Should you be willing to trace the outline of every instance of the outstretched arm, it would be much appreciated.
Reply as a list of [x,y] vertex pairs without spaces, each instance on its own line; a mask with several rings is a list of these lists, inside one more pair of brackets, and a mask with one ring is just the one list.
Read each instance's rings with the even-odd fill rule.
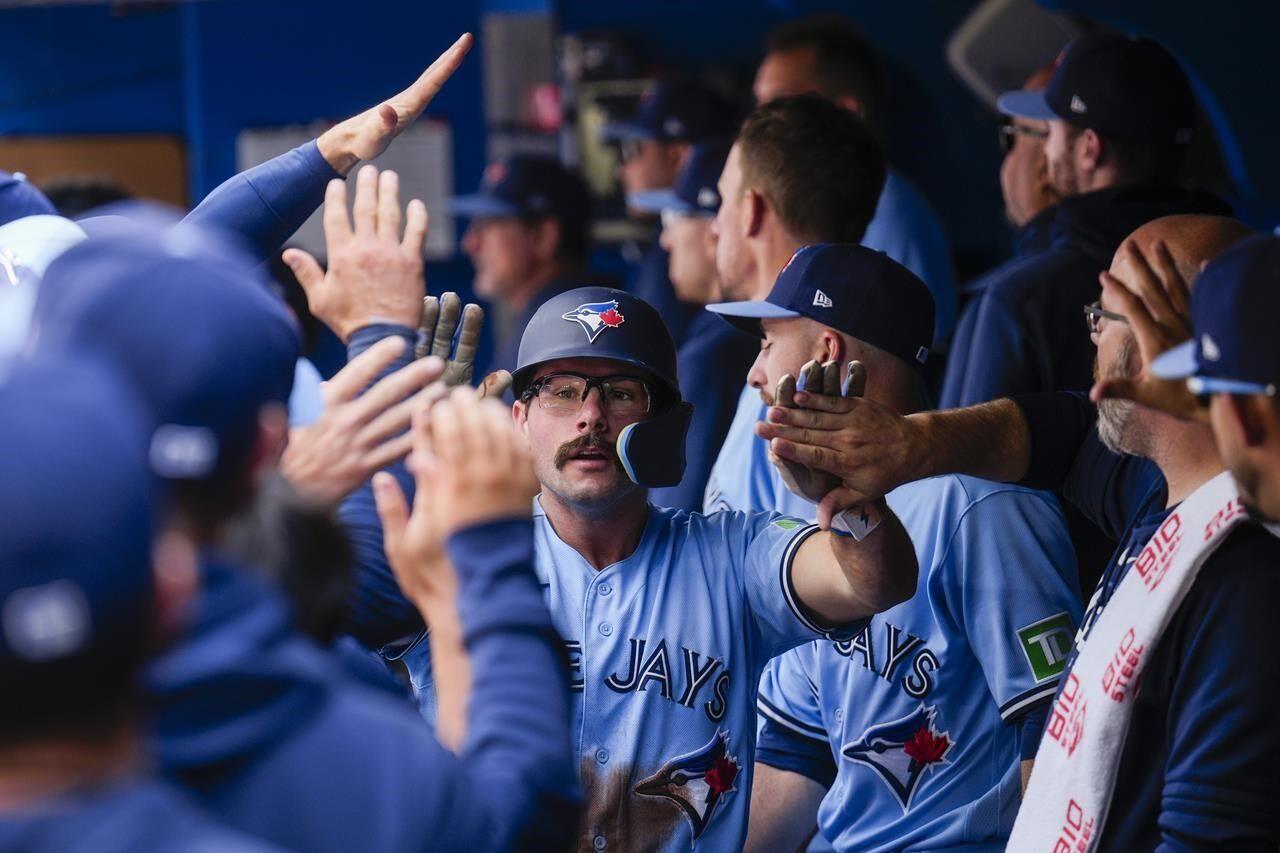
[[245,238],[263,261],[273,254],[320,206],[329,180],[345,177],[360,161],[372,159],[384,152],[396,137],[416,120],[463,60],[475,39],[465,33],[408,88],[374,107],[334,126],[319,138],[227,180],[206,197],[187,217],[188,222],[233,231]]

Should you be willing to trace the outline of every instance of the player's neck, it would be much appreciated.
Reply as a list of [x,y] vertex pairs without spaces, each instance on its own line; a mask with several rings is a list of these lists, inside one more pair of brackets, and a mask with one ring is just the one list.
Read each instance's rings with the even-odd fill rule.
[[132,730],[123,728],[107,738],[84,739],[54,737],[11,745],[0,748],[0,812],[18,809],[32,802],[56,796],[80,788],[97,786],[132,772],[142,764],[140,742]]
[[1225,466],[1216,450],[1212,434],[1206,425],[1171,422],[1155,438],[1148,456],[1160,469],[1165,478],[1168,492],[1167,506],[1171,507],[1179,503],[1206,482],[1221,472]]
[[544,489],[539,500],[546,517],[559,538],[577,552],[598,571],[629,557],[639,545],[648,517],[647,491],[639,488],[625,496],[616,504],[599,512],[588,511],[582,507],[569,504],[548,489]]
[[778,275],[800,247],[793,239],[779,229],[775,230],[766,236],[761,245],[756,266],[757,274],[752,299],[759,301],[765,300],[772,289]]

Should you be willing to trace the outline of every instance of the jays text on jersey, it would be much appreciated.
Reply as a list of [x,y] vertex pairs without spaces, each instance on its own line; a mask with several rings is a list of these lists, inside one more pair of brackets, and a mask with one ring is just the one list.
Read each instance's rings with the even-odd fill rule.
[[[741,847],[745,836],[756,728],[754,697],[762,666],[773,656],[823,633],[802,611],[791,586],[790,569],[795,552],[817,527],[775,514],[720,513],[708,516],[652,507],[640,543],[629,558],[598,571],[559,538],[539,507],[535,511],[535,568],[544,586],[552,617],[568,648],[575,701],[571,735],[577,754],[586,799],[585,838],[595,849],[733,850]],[[848,639],[861,623],[832,636]]]

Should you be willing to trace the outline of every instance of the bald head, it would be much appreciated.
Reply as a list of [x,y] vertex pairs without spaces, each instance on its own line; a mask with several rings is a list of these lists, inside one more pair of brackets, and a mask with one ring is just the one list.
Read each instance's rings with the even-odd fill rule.
[[[1254,233],[1247,225],[1233,218],[1207,215],[1174,215],[1152,220],[1131,233],[1125,242],[1132,241],[1145,256],[1151,257],[1154,244],[1159,240],[1165,243],[1185,281],[1192,287],[1202,265],[1242,239]],[[1128,271],[1129,261],[1123,243],[1114,256],[1111,268],[1112,274],[1125,281]]]

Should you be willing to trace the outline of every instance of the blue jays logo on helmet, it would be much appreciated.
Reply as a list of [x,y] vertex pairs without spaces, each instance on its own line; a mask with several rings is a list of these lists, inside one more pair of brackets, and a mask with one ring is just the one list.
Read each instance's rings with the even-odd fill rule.
[[739,761],[728,753],[729,732],[718,729],[708,744],[695,751],[671,760],[656,774],[638,783],[633,790],[637,795],[667,798],[680,807],[691,826],[693,839],[697,839],[707,827],[718,805],[725,796],[736,791],[736,780],[741,767]]
[[936,706],[925,707],[922,703],[917,710],[898,720],[870,727],[857,741],[845,746],[842,750],[843,757],[872,768],[901,803],[904,812],[910,808],[912,799],[925,773],[938,765],[949,763],[946,758],[954,746],[947,732],[939,731],[935,724],[937,713]]
[[578,323],[586,333],[590,344],[594,342],[604,329],[619,327],[626,320],[618,309],[620,304],[615,300],[606,302],[586,303],[562,315],[564,320]]

